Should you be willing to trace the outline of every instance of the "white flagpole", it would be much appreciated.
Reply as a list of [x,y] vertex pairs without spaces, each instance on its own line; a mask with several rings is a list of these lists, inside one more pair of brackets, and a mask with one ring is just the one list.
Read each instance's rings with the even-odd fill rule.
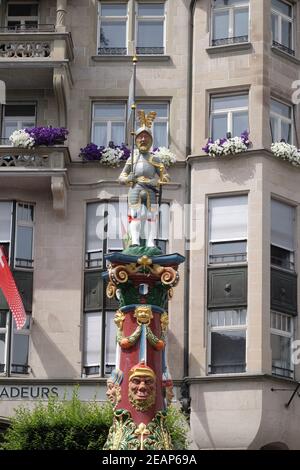
[[135,104],[136,96],[136,67],[138,59],[137,58],[136,53],[133,58],[133,77],[132,98],[131,110],[132,116],[132,127],[131,134],[132,138],[131,159],[131,173],[133,173],[134,161],[135,136],[135,132],[136,112],[136,102]]

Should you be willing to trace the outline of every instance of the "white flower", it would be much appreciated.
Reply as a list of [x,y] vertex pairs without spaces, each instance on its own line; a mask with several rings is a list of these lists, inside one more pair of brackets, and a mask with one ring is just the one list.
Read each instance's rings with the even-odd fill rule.
[[108,147],[103,150],[102,155],[100,162],[102,164],[106,166],[110,166],[115,167],[120,165],[120,162],[123,156],[124,152],[118,148],[114,148]]
[[167,169],[168,168],[176,162],[176,157],[168,148],[164,147],[159,147],[154,153],[155,156],[159,157],[161,161],[164,165]]
[[271,150],[274,155],[278,158],[289,161],[290,162],[295,166],[296,166],[300,165],[300,151],[293,145],[283,142],[276,142],[271,145]]
[[209,156],[214,157],[231,155],[235,155],[246,151],[248,147],[246,145],[241,137],[235,137],[224,140],[223,142],[219,139],[213,142],[208,144],[208,152]]
[[14,147],[31,148],[35,145],[35,140],[23,129],[19,130],[17,130],[13,132],[9,138],[9,139]]

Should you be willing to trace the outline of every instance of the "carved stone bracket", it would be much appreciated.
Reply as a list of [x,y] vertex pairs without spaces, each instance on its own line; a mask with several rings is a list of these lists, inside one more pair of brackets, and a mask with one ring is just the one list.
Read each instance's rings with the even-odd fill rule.
[[52,176],[51,179],[51,187],[53,198],[53,207],[54,211],[58,214],[62,216],[66,216],[67,200],[67,191],[65,182],[63,176]]
[[53,86],[57,104],[58,114],[58,120],[59,126],[63,127],[67,127],[67,104],[66,106],[67,101],[66,96],[68,84],[65,75],[64,77],[64,72],[60,69],[55,69],[53,75]]

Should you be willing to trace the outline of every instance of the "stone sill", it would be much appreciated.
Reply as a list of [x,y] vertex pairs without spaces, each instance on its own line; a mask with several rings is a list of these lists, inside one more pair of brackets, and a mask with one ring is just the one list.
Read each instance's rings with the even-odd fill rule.
[[300,65],[300,60],[296,57],[281,50],[274,46],[271,46],[271,49],[273,53],[288,60],[289,60],[294,63],[298,65]]
[[237,52],[245,50],[249,50],[252,49],[252,43],[250,42],[244,42],[240,43],[230,44],[215,46],[210,46],[206,48],[206,52],[210,55],[212,55],[221,53],[233,52]]
[[[184,382],[190,385],[197,384],[201,384],[205,382],[235,381],[251,380],[258,381],[273,381],[281,383],[289,384],[295,387],[298,383],[297,380],[291,378],[274,376],[275,375],[264,373],[240,373],[236,374],[214,374],[206,376],[192,377],[188,377],[184,378]],[[294,388],[291,388],[291,392],[293,392]]]
[[[241,153],[237,155],[231,155],[220,157],[212,157],[207,154],[203,152],[196,154],[192,154],[187,156],[187,162],[192,163],[192,162],[207,161],[224,161],[229,160],[227,161],[234,159],[247,157],[262,156],[262,155],[267,156],[274,158],[273,153],[269,150],[271,149],[263,148],[251,148],[251,149]],[[279,158],[275,158],[278,161],[284,161]]]
[[[133,56],[131,55],[95,55],[91,57],[92,61],[97,62],[118,62],[120,61],[125,62],[132,62],[133,60]],[[138,58],[138,62],[167,62],[171,60],[170,55],[138,55],[137,58]]]

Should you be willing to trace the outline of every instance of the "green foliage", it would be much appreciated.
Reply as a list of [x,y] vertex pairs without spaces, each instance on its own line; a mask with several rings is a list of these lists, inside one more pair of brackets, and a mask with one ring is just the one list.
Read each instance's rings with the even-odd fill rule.
[[156,247],[148,247],[140,245],[141,246],[129,246],[121,253],[134,256],[141,256],[145,255],[149,257],[158,256],[162,255],[160,248]]
[[167,408],[167,411],[165,425],[170,435],[174,451],[175,450],[184,450],[188,449],[189,443],[188,437],[189,427],[188,422],[186,416],[182,411],[172,405]]
[[55,398],[51,398],[46,405],[40,403],[32,410],[21,408],[16,409],[16,413],[9,428],[4,435],[4,442],[1,446],[2,449],[11,450],[53,450],[57,449],[64,450],[101,450],[106,440],[109,429],[112,423],[113,413],[112,406],[108,403],[101,406],[95,402],[87,403],[81,402],[78,397],[78,393],[75,389],[71,400],[60,402]]
[[[101,406],[95,402],[87,403],[79,401],[78,392],[75,388],[71,401],[60,402],[55,398],[50,398],[47,404],[40,403],[32,410],[22,407],[18,408],[9,428],[5,433],[0,449],[5,450],[102,450],[113,420],[113,410],[109,402]],[[174,449],[183,450],[188,448],[188,441],[187,436],[189,428],[184,413],[171,405],[167,410],[165,425],[171,436]]]

